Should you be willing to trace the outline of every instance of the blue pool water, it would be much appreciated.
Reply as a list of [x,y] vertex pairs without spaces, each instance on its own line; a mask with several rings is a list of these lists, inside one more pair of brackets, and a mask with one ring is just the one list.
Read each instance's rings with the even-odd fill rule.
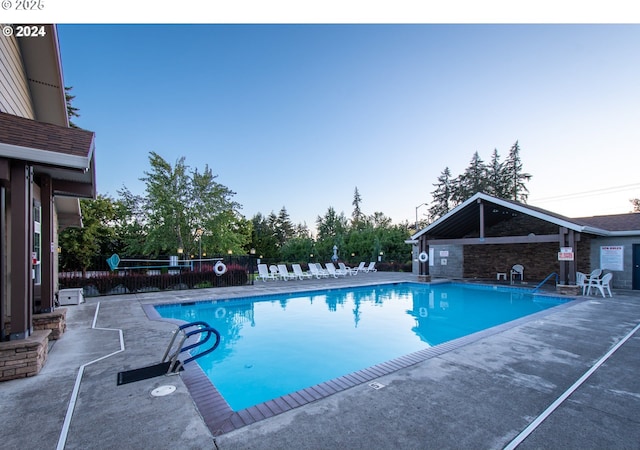
[[232,408],[237,411],[304,388],[525,316],[564,303],[566,299],[535,296],[519,290],[452,284],[431,285],[414,283],[395,284],[276,295],[229,300],[154,306],[161,316],[192,322],[198,320],[205,321],[218,330],[222,336],[220,346],[216,351],[197,360],[203,370]]

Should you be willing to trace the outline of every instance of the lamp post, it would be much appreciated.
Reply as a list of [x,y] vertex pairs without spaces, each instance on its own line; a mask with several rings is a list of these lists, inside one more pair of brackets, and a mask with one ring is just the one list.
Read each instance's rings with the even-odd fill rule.
[[418,228],[418,209],[422,206],[428,205],[428,203],[423,203],[415,207],[415,213],[416,217],[415,222],[415,228],[417,234]]
[[256,249],[255,248],[251,248],[249,252],[250,256],[250,261],[251,275],[251,284],[253,284],[255,276],[254,263],[256,253]]

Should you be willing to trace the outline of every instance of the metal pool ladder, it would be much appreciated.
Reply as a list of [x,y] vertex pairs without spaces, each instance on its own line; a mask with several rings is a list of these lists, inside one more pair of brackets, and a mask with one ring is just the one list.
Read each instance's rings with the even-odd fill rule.
[[[220,343],[221,337],[218,331],[205,322],[200,321],[180,325],[176,330],[173,331],[173,335],[160,363],[149,366],[118,373],[117,381],[117,385],[127,384],[133,382],[164,375],[176,374],[185,369],[184,365],[213,351],[217,348]],[[213,335],[216,339],[209,348],[194,355],[191,355],[183,361],[179,361],[179,356],[183,353],[204,345],[208,343]]]
[[[197,321],[180,326],[178,329],[173,331],[173,335],[169,344],[162,358],[162,363],[169,363],[166,374],[177,373],[182,369],[184,365],[215,350],[218,346],[221,338],[219,332],[204,321]],[[208,342],[212,335],[215,335],[215,343],[211,347],[188,358],[183,363],[178,359],[180,354],[205,344]],[[184,347],[182,346],[189,338],[201,334],[205,337]],[[177,346],[174,346],[177,336],[181,334],[182,336]],[[190,328],[194,328],[192,331],[185,331]]]

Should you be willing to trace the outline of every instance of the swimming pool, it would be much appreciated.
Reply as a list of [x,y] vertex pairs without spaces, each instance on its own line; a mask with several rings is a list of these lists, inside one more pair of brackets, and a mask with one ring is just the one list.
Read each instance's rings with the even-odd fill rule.
[[232,409],[236,411],[427,348],[434,346],[565,303],[568,299],[533,295],[524,290],[450,283],[444,284],[396,283],[392,284],[273,295],[229,300],[209,301],[154,306],[160,316],[190,322],[202,319],[218,330],[222,337],[220,348],[196,361]]

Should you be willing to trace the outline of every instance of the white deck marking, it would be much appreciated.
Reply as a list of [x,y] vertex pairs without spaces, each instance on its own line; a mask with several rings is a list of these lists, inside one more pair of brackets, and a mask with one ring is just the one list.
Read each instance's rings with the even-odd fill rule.
[[640,324],[639,324],[629,333],[613,347],[601,358],[567,390],[557,399],[540,415],[513,440],[503,449],[505,450],[513,450],[537,428],[549,415],[581,385],[621,346],[637,332],[640,328]]
[[85,367],[110,357],[125,350],[123,335],[122,329],[102,328],[95,327],[100,307],[100,302],[98,302],[91,328],[91,329],[113,331],[119,331],[120,350],[111,353],[89,362],[80,366],[72,393],[63,425],[57,446],[57,450],[63,450],[65,446],[70,424],[75,407],[81,382]]

